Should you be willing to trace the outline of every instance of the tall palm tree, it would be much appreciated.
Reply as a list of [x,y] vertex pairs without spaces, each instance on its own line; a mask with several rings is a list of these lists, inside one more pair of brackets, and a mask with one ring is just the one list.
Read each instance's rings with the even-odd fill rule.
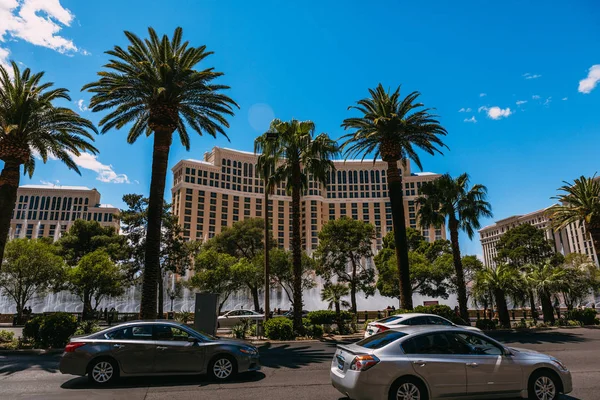
[[476,273],[473,288],[474,296],[481,298],[487,296],[488,293],[492,293],[496,301],[500,324],[504,327],[510,328],[510,318],[507,305],[506,296],[516,290],[519,285],[520,276],[517,270],[505,264],[499,264],[496,268],[486,267]]
[[485,185],[475,184],[469,189],[469,175],[465,173],[454,179],[448,173],[435,180],[422,184],[417,203],[419,207],[418,214],[421,227],[432,225],[439,228],[446,223],[449,229],[456,277],[458,303],[461,316],[465,321],[469,321],[466,287],[459,245],[459,230],[465,231],[471,240],[476,232],[480,227],[480,217],[492,217],[491,204],[486,201],[487,191]]
[[302,281],[303,271],[302,267],[301,222],[301,198],[304,192],[308,187],[310,180],[326,185],[330,171],[334,170],[334,166],[331,160],[338,152],[338,144],[325,133],[315,135],[315,124],[311,121],[299,121],[293,119],[285,122],[275,118],[271,123],[269,130],[274,141],[269,147],[269,153],[272,158],[272,164],[275,168],[272,177],[274,183],[286,182],[286,192],[292,196],[292,248],[294,297],[293,302],[293,315],[294,329],[300,333],[302,329]]
[[339,284],[328,284],[322,289],[321,296],[322,301],[328,302],[328,310],[334,308],[337,316],[339,318],[341,311],[341,307],[349,308],[351,305],[348,301],[342,298],[349,295],[350,291],[347,285],[337,283]]
[[224,74],[211,68],[196,70],[196,65],[213,53],[206,51],[206,46],[191,47],[188,42],[182,42],[182,28],[177,28],[170,40],[165,34],[161,39],[153,29],[148,28],[149,38],[144,40],[130,32],[124,32],[130,43],[126,49],[117,46],[106,52],[111,58],[104,71],[99,72],[100,80],[84,85],[83,89],[94,93],[90,103],[91,110],[95,112],[111,109],[112,111],[101,119],[102,134],[114,128],[119,129],[129,124],[128,143],[133,143],[141,136],[154,134],[152,169],[148,210],[148,224],[140,314],[143,319],[157,318],[157,284],[159,277],[159,268],[161,225],[168,160],[173,133],[177,131],[181,143],[188,151],[190,147],[189,127],[200,135],[207,133],[215,138],[219,134],[227,137],[223,128],[230,127],[225,117],[233,114],[233,108],[238,105],[221,91],[230,87],[212,82]]
[[550,209],[549,216],[555,229],[559,230],[564,228],[571,223],[584,224],[586,230],[591,237],[596,254],[600,257],[600,179],[595,176],[589,178],[582,176],[576,179],[573,184],[566,182],[559,190],[565,193],[555,197],[561,204]]
[[425,108],[423,104],[416,101],[421,93],[413,92],[403,99],[400,98],[400,86],[393,93],[387,92],[380,83],[376,89],[369,89],[370,97],[358,101],[356,106],[348,107],[363,114],[359,117],[345,119],[341,125],[345,129],[354,131],[342,137],[346,158],[362,155],[363,159],[371,155],[376,159],[380,156],[387,164],[388,189],[391,205],[400,292],[400,307],[404,309],[413,309],[410,281],[403,195],[402,175],[398,168],[398,161],[405,167],[409,159],[422,169],[420,159],[416,151],[418,149],[430,154],[441,153],[440,148],[446,147],[440,137],[448,133],[439,123],[436,116],[430,113],[431,109]]
[[16,201],[22,165],[25,173],[32,177],[35,167],[35,154],[45,163],[48,158],[57,158],[69,168],[80,174],[79,168],[72,157],[80,155],[83,150],[93,154],[97,153],[97,149],[90,143],[95,140],[91,132],[98,133],[93,124],[70,109],[64,107],[54,106],[54,102],[61,99],[71,101],[66,88],[52,88],[53,82],[42,82],[44,72],[33,74],[29,68],[21,71],[16,63],[12,62],[12,78],[8,69],[0,65],[0,158],[4,163],[0,178],[0,266],[8,236],[11,218]]
[[526,280],[536,292],[541,303],[544,322],[555,323],[554,311],[552,303],[552,296],[561,291],[566,284],[566,270],[558,266],[553,265],[549,262],[539,265],[531,265],[527,266],[525,276]]

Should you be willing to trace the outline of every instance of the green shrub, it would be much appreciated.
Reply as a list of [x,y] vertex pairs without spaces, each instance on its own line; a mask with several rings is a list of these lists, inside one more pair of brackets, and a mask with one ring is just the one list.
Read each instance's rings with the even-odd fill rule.
[[597,325],[597,313],[595,309],[588,308],[581,310],[576,309],[567,311],[564,316],[564,319],[577,321],[584,325]]
[[527,321],[524,318],[520,318],[522,319],[517,323],[514,326],[515,329],[527,329],[528,327]]
[[23,336],[32,341],[36,347],[48,347],[57,348],[64,347],[68,341],[69,337],[73,335],[77,329],[76,317],[68,313],[60,312],[36,317],[26,323],[23,330]]
[[302,333],[303,335],[308,337],[318,339],[316,338],[320,338],[323,336],[324,332],[323,326],[318,324],[312,324],[310,320],[308,318],[304,318],[303,321],[303,326],[304,332]]
[[9,343],[13,341],[14,339],[14,332],[4,330],[0,330],[0,344],[3,343]]
[[96,320],[89,320],[85,321],[81,321],[78,326],[76,331],[75,331],[74,335],[87,335],[98,332],[102,329]]
[[[334,310],[319,310],[317,311],[313,311],[308,313],[307,318],[312,324],[325,325],[338,324],[338,318]],[[344,323],[351,322],[355,316],[351,312],[347,311],[341,311],[340,317]]]
[[482,330],[494,330],[497,328],[497,324],[495,320],[485,319],[480,319],[476,321],[476,327]]
[[292,321],[286,318],[272,318],[265,322],[264,327],[264,332],[266,337],[273,340],[291,340],[295,339]]
[[417,306],[412,310],[406,310],[400,309],[392,313],[392,315],[396,314],[409,313],[419,313],[432,314],[437,315],[449,320],[457,325],[468,325],[467,322],[463,321],[449,306],[445,305],[432,305],[430,306]]

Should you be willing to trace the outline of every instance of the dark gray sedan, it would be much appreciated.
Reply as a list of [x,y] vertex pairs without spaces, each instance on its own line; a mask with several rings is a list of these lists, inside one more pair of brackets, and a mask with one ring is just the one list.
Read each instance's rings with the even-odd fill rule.
[[84,376],[88,375],[90,381],[99,384],[109,384],[121,376],[162,375],[182,375],[207,374],[217,380],[225,380],[236,374],[260,369],[258,349],[243,341],[219,338],[198,332],[183,324],[171,321],[137,321],[121,324],[90,335],[72,338],[65,348],[60,364],[60,373]]

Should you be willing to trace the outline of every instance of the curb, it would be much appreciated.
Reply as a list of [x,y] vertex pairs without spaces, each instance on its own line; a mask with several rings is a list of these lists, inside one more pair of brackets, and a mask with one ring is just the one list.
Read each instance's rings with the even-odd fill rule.
[[62,354],[64,351],[64,349],[23,349],[19,350],[0,350],[0,356],[13,355],[49,355]]
[[363,338],[362,333],[361,335],[341,336],[324,337],[320,339],[310,339],[281,341],[264,339],[256,340],[246,340],[250,343],[255,345],[276,344],[294,344],[311,343],[332,342],[336,342],[352,340],[359,340]]

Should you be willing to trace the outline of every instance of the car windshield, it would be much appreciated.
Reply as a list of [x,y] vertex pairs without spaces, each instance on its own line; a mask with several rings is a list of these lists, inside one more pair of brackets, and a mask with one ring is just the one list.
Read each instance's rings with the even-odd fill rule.
[[403,318],[402,316],[391,316],[379,320],[375,322],[382,323],[387,323],[396,321],[397,322]]
[[199,336],[205,341],[209,341],[218,340],[218,338],[207,333],[198,331],[191,327],[186,325],[185,327],[181,327],[185,330],[186,329],[193,332],[195,335]]
[[389,330],[369,337],[360,341],[355,344],[365,348],[372,349],[378,349],[383,347],[407,335],[406,333],[397,331]]

